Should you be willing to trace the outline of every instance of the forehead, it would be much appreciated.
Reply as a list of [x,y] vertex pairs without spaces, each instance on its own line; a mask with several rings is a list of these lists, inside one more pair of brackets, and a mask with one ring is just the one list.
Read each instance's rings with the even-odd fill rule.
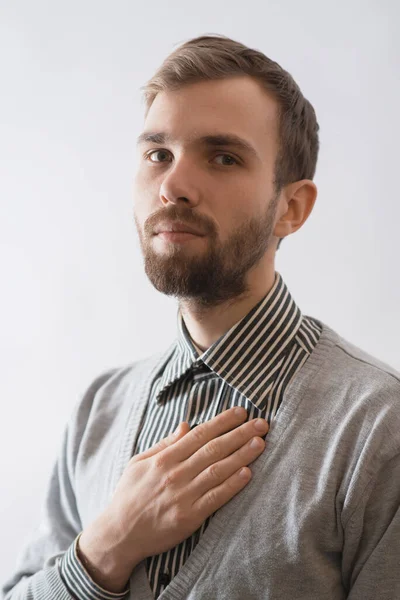
[[262,158],[275,153],[277,145],[277,102],[257,81],[247,76],[242,76],[213,81],[203,81],[186,85],[178,90],[161,92],[157,95],[146,116],[144,130],[167,132],[172,139],[178,140],[183,144],[189,144],[205,135],[223,132],[238,136],[250,143]]

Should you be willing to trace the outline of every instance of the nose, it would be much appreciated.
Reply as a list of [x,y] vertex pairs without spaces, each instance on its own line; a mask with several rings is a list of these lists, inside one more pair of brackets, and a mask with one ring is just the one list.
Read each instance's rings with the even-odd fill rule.
[[196,174],[194,169],[189,167],[187,161],[182,161],[173,165],[165,175],[160,187],[159,193],[160,201],[165,205],[169,203],[178,204],[183,201],[187,205],[191,207],[198,206],[200,194],[199,187],[196,183]]

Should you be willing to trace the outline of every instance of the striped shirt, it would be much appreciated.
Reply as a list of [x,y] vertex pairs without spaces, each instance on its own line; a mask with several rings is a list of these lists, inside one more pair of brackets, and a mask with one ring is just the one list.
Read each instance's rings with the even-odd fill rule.
[[[248,421],[261,416],[271,423],[278,411],[290,382],[312,353],[321,333],[321,326],[310,317],[301,314],[280,274],[276,272],[274,285],[267,295],[252,308],[250,312],[205,351],[198,350],[190,336],[179,309],[177,317],[177,338],[174,352],[165,368],[154,381],[147,410],[132,455],[141,453],[172,433],[182,421],[188,422],[191,428],[213,418],[218,414],[234,406],[242,406],[248,411]],[[213,512],[191,536],[175,547],[161,554],[146,558],[146,569],[153,596],[157,598],[183,565],[199,541],[215,513]],[[108,600],[128,597],[129,589],[119,594],[110,593],[94,583],[86,572],[77,555],[76,546],[80,536],[70,548],[60,562],[60,574],[71,594],[79,600]]]

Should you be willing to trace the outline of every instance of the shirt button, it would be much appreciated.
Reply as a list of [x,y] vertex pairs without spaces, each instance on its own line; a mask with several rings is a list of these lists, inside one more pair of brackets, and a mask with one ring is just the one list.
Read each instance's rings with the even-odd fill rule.
[[167,573],[163,573],[160,578],[160,583],[165,586],[169,584],[171,579],[169,574]]

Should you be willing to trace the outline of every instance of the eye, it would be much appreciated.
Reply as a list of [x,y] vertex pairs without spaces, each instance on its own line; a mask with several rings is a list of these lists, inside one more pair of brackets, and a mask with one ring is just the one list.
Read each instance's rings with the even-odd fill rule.
[[[147,153],[145,156],[145,159],[153,163],[160,163],[167,162],[163,159],[169,155],[168,151],[161,149],[157,149]],[[222,166],[232,166],[235,164],[239,164],[239,161],[230,154],[223,153],[216,156],[215,158],[222,158],[223,162],[218,163]],[[158,156],[158,159],[153,160],[152,156]],[[225,162],[227,158],[228,162]],[[161,154],[161,159],[160,157]]]
[[166,155],[168,154],[167,151],[160,149],[158,150],[154,150],[150,152],[145,155],[145,158],[151,162],[166,162],[163,160],[153,160],[151,157],[154,155],[160,154],[162,155]]
[[220,154],[215,157],[216,158],[221,158],[219,157],[226,158],[230,161],[233,161],[233,163],[232,162],[226,163],[227,162],[219,163],[223,166],[232,166],[232,164],[238,164],[239,164],[238,160],[229,154]]

